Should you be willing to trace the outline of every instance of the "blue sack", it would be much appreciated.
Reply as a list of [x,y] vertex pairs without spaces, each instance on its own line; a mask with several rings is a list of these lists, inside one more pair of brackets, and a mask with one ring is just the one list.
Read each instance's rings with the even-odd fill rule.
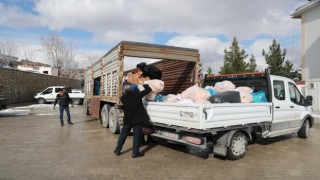
[[156,102],[163,102],[164,100],[164,96],[160,94],[157,94],[157,95],[154,100]]
[[218,92],[210,88],[205,89],[211,94],[209,95],[214,95],[218,94]]
[[268,102],[268,101],[267,99],[264,91],[259,91],[257,92],[251,93],[251,94],[253,98],[253,102],[256,103],[264,102]]

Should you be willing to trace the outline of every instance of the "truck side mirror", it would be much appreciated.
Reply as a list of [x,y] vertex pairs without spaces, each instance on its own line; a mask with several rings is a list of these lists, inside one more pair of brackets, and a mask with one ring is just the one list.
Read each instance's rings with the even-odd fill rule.
[[312,106],[313,97],[311,96],[307,96],[306,98],[306,102],[308,106]]

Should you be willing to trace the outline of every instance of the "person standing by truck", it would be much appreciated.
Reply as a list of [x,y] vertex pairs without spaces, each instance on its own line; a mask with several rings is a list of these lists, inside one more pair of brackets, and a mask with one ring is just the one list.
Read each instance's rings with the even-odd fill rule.
[[142,157],[144,155],[139,152],[142,137],[142,133],[143,123],[150,119],[144,107],[142,102],[142,98],[146,95],[151,92],[151,88],[147,84],[143,85],[141,91],[136,87],[138,86],[134,84],[124,86],[124,95],[120,99],[123,105],[124,113],[123,123],[123,127],[120,134],[117,145],[114,152],[118,157],[127,138],[132,128],[133,130],[133,149],[132,158]]
[[73,125],[73,123],[71,121],[71,117],[69,107],[69,105],[70,103],[73,108],[73,105],[66,88],[64,88],[60,90],[56,97],[53,108],[55,111],[55,107],[58,102],[59,102],[60,123],[62,127],[63,126],[64,126],[63,116],[63,112],[66,111],[67,116],[67,120],[68,124]]

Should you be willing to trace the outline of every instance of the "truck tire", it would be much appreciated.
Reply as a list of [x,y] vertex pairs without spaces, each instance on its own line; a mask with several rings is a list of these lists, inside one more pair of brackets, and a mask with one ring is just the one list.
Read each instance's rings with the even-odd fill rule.
[[38,104],[45,104],[46,102],[46,100],[42,98],[38,98],[40,99],[37,99]]
[[119,115],[117,110],[114,106],[110,108],[109,117],[109,128],[110,132],[112,132],[114,134],[118,134],[120,131],[120,126],[118,120],[118,115]]
[[227,149],[227,158],[230,160],[236,160],[240,159],[245,156],[245,154],[247,149],[248,141],[247,143],[247,138],[244,133],[243,133],[239,131],[235,133],[234,134],[231,139],[230,144],[230,145]]
[[79,105],[81,101],[80,99],[76,98],[72,100],[72,104],[75,105]]
[[89,106],[89,101],[84,101],[84,109],[85,115],[90,115]]
[[102,125],[103,123],[103,127],[107,128],[109,125],[109,114],[111,106],[107,104],[105,104],[101,110],[101,114],[100,114]]
[[302,126],[300,130],[298,132],[298,134],[297,132],[299,138],[308,138],[310,126],[310,124],[309,120],[305,120],[305,121]]

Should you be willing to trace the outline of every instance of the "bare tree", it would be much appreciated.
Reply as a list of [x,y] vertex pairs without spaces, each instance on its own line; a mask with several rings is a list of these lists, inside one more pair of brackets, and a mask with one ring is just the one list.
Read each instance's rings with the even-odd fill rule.
[[4,55],[15,56],[17,52],[17,45],[14,40],[10,38],[6,38],[5,40],[1,42],[0,40],[0,53]]
[[17,52],[17,45],[14,40],[10,38],[7,38],[2,41],[0,41],[0,58],[5,64],[9,63],[7,61],[7,56],[16,56]]
[[77,69],[79,65],[79,61],[78,63],[76,56],[77,43],[74,41],[69,41],[69,42],[66,46],[65,58],[66,57],[65,65],[64,69]]
[[37,50],[33,47],[26,47],[28,46],[25,47],[22,49],[23,53],[24,59],[30,61],[34,61],[36,57],[36,54]]
[[102,54],[90,53],[82,53],[78,58],[79,66],[82,68],[87,68],[85,67],[90,66],[92,65],[99,60],[102,56]]
[[72,68],[75,64],[75,54],[76,46],[74,42],[73,41],[67,42],[66,42],[59,36],[55,34],[51,34],[46,37],[41,36],[41,42],[43,49],[47,55],[49,60],[52,62],[54,67],[60,70],[63,66],[65,69]]

